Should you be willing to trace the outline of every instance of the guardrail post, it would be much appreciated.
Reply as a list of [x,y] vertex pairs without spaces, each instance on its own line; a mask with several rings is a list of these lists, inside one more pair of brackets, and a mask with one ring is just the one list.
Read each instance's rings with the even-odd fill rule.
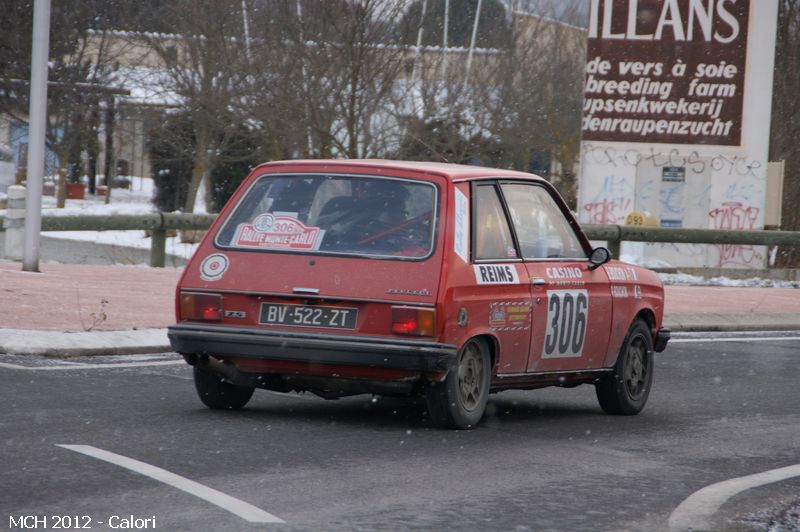
[[607,240],[608,249],[611,254],[612,258],[619,260],[621,251],[621,243],[619,239],[614,240]]
[[7,194],[8,198],[7,213],[3,223],[5,230],[5,258],[17,261],[21,261],[23,257],[24,231],[26,187],[18,185],[13,185],[8,187]]
[[619,225],[613,226],[614,236],[609,238],[607,241],[609,251],[611,254],[612,258],[619,260],[621,255],[622,229]]
[[166,251],[166,229],[162,228],[154,228],[151,233],[151,244],[150,267],[165,267]]
[[151,228],[151,246],[150,267],[165,267],[166,251],[166,227],[164,214],[160,212],[158,214],[158,226]]

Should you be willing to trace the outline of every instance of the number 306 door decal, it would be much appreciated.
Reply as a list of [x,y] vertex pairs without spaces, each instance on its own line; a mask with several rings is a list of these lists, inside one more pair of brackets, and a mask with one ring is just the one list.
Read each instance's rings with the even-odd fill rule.
[[548,292],[547,321],[542,354],[542,358],[580,357],[584,345],[588,316],[588,292],[584,290],[554,290]]

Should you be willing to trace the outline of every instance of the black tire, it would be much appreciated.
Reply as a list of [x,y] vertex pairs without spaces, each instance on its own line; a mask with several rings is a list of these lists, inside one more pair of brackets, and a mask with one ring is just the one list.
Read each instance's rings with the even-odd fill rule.
[[429,412],[433,421],[441,427],[457,429],[468,429],[476,425],[483,417],[488,400],[492,368],[488,347],[483,339],[471,339],[460,350],[455,364],[442,382],[427,384],[426,395]]
[[650,329],[644,320],[637,318],[632,324],[624,340],[612,373],[595,384],[597,397],[600,405],[605,413],[615,415],[636,415],[643,409],[647,401],[653,380],[654,362],[653,342]]
[[248,402],[254,393],[255,387],[240,386],[225,381],[213,373],[196,366],[194,368],[194,379],[195,385],[199,398],[208,408],[215,409],[242,409]]

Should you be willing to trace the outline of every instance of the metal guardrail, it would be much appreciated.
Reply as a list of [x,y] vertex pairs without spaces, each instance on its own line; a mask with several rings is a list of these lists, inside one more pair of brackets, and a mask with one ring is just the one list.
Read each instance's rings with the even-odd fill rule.
[[593,225],[587,224],[582,226],[588,237],[592,240],[605,240],[613,257],[618,258],[620,254],[620,245],[622,241],[659,243],[683,243],[780,246],[800,246],[800,231],[740,231],[707,229],[665,228],[634,226],[608,225]]
[[[623,241],[659,243],[682,243],[787,246],[800,246],[800,231],[736,231],[705,229],[663,228],[632,226],[586,224],[582,226],[589,239],[606,241],[613,257],[619,258],[620,245]],[[150,231],[152,236],[150,260],[150,265],[154,267],[164,267],[166,255],[166,235],[168,230],[207,230],[216,218],[214,214],[153,213],[141,215],[86,216],[42,216],[42,231],[98,231],[121,230],[143,230]]]
[[[157,267],[164,267],[166,259],[166,235],[169,230],[207,230],[216,218],[216,214],[153,213],[140,215],[86,216],[43,216],[41,222],[41,231],[101,231],[138,230],[151,231],[151,241],[150,266]],[[0,222],[4,222],[4,218],[0,217]]]

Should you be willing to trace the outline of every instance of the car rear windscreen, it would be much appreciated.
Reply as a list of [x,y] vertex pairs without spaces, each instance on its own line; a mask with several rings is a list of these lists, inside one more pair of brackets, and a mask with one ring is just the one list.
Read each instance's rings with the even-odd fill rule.
[[380,177],[333,175],[287,175],[267,174],[257,179],[244,194],[216,236],[215,242],[218,247],[245,250],[354,255],[371,257],[420,259],[428,257],[433,252],[438,196],[436,186],[432,183]]

